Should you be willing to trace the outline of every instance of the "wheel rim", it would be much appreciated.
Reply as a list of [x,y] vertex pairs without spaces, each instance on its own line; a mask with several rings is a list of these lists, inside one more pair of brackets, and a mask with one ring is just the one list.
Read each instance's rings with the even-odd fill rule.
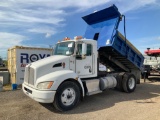
[[72,88],[68,88],[64,90],[61,95],[61,100],[63,104],[63,105],[68,106],[72,104],[75,100],[76,96],[75,94],[75,90]]
[[131,89],[133,89],[135,85],[135,81],[134,78],[130,78],[128,82],[130,90]]

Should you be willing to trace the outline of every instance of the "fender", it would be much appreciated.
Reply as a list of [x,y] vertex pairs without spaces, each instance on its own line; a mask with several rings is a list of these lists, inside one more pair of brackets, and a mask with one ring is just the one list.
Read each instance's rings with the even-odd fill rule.
[[78,80],[77,80],[79,83],[82,89],[82,93],[84,97],[84,88],[81,80],[76,73],[70,70],[59,70],[61,71],[56,71],[52,73],[47,74],[37,79],[36,84],[37,87],[38,83],[43,82],[52,81],[54,82],[51,88],[49,89],[52,90],[56,91],[61,83],[68,79],[72,79],[76,80],[78,77]]

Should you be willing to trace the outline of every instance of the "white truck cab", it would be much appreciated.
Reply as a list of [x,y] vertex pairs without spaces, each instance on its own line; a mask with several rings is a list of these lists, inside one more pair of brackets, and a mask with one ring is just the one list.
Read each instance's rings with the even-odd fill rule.
[[[97,42],[93,40],[79,39],[76,38],[75,40],[67,40],[57,43],[55,48],[54,51],[54,55],[50,57],[44,59],[30,64],[26,66],[25,73],[25,80],[23,84],[23,90],[25,94],[29,96],[35,100],[39,102],[46,103],[52,103],[54,100],[55,95],[58,88],[63,82],[66,83],[71,83],[75,85],[79,91],[82,96],[84,96],[84,88],[81,79],[84,78],[89,78],[96,77],[97,75]],[[65,104],[70,104],[66,102],[69,102],[71,103],[75,100],[69,101],[66,97],[70,96],[70,98],[76,95],[75,90],[70,88],[70,89],[66,88],[64,92],[64,98],[61,96],[64,100],[62,101],[67,103]]]

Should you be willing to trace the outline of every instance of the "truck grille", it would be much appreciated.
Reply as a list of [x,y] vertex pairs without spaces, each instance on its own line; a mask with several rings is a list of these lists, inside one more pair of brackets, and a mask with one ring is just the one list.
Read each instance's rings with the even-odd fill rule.
[[29,71],[28,73],[28,67],[25,67],[25,71],[24,80],[27,84],[28,82],[28,75]]
[[27,78],[29,78],[28,83],[32,85],[34,85],[34,69],[30,67],[29,71],[30,69],[29,73],[29,77]]
[[31,67],[26,67],[25,70],[25,82],[29,84],[30,85],[34,85],[34,69]]

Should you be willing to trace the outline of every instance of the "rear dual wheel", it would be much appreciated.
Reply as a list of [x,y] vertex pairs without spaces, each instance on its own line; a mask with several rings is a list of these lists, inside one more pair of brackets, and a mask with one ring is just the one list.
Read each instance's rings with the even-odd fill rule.
[[124,91],[129,93],[134,91],[136,87],[136,79],[134,75],[129,73],[125,73],[127,74],[124,74],[122,82],[123,89]]
[[136,79],[134,75],[130,73],[126,73],[122,72],[123,73],[118,74],[116,78],[117,80],[117,84],[116,88],[120,91],[128,92],[129,93],[134,91],[136,87],[136,83],[137,83]]
[[123,92],[124,90],[122,85],[123,75],[126,73],[123,72],[121,73],[119,73],[116,77],[117,82],[116,89]]

